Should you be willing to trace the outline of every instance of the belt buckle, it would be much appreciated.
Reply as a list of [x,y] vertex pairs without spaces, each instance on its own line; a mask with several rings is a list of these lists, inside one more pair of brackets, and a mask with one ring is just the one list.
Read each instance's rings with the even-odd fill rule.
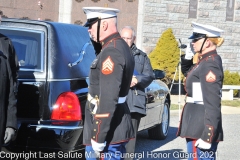
[[[99,99],[97,95],[95,95],[95,97],[88,101],[90,102],[89,104],[89,108],[91,112],[91,114],[94,114],[92,115],[96,114],[96,111],[99,104]],[[91,104],[95,105],[93,109],[92,108],[90,105]],[[95,100],[95,103],[94,103],[91,101]],[[90,96],[92,97],[91,94]]]

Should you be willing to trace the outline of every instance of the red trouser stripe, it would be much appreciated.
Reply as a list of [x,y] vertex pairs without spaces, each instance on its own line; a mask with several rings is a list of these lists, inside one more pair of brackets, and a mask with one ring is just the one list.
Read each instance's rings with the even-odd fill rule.
[[101,155],[99,159],[100,160],[104,160],[104,153],[102,152],[100,152],[100,156]]
[[193,140],[192,142],[193,152],[193,156],[194,154],[193,159],[194,160],[198,160],[198,156],[196,155],[198,155],[197,151],[197,147],[195,147],[196,140]]

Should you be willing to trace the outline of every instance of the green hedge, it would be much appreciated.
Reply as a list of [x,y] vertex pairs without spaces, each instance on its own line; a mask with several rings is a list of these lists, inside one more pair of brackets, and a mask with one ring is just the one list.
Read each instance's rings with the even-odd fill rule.
[[[240,85],[240,74],[237,72],[231,72],[228,70],[227,69],[224,73],[224,79],[223,84],[226,85]],[[234,90],[234,96],[236,96],[238,92],[238,90]]]
[[[176,68],[178,64],[180,56],[180,50],[178,47],[178,42],[173,34],[171,27],[163,32],[156,45],[155,49],[149,54],[149,58],[151,62],[153,69],[158,69],[162,70],[166,72],[166,76],[164,80],[163,81],[168,84],[171,83],[172,80],[174,76]],[[178,71],[175,78],[175,80],[178,80]],[[183,79],[183,75],[181,73],[181,79]]]

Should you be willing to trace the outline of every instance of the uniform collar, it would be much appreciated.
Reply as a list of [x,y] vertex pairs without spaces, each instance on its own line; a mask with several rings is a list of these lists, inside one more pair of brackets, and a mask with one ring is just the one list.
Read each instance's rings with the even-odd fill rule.
[[102,46],[103,46],[108,43],[111,42],[112,39],[120,38],[120,36],[119,32],[116,32],[112,34],[107,37],[100,42]]
[[140,53],[138,49],[134,43],[133,43],[130,48],[131,48],[133,55],[141,54]]
[[130,48],[133,50],[136,50],[137,48],[135,44],[133,43]]
[[201,53],[199,56],[199,60],[201,60],[207,57],[211,56],[215,54],[217,54],[216,50],[212,50],[214,51],[211,51],[202,55]]

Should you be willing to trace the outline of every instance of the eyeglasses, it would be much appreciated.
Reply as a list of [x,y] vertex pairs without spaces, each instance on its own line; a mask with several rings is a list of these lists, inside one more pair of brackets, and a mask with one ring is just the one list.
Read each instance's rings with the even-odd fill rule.
[[194,39],[193,38],[192,43],[195,43],[201,39],[203,38],[199,38],[198,39]]

